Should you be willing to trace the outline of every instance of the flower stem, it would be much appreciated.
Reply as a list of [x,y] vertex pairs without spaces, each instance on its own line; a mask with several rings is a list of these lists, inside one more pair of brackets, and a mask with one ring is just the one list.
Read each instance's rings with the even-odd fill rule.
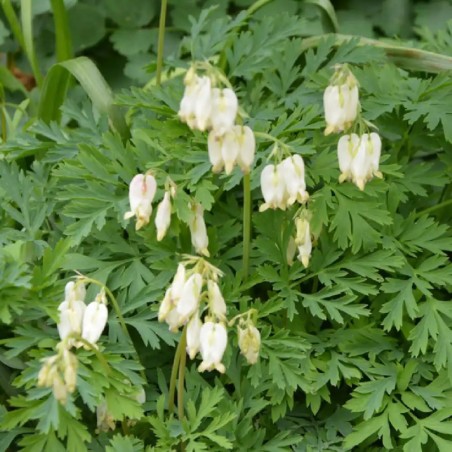
[[415,217],[418,218],[424,215],[443,208],[444,207],[449,205],[452,204],[452,199],[450,199],[433,206],[432,206],[421,211],[416,213]]
[[250,173],[244,175],[243,180],[243,246],[243,282],[248,278],[249,270],[250,241],[251,239],[251,196],[250,177]]
[[174,357],[170,380],[170,384],[168,396],[168,411],[171,413],[174,409],[174,398],[176,385],[176,381],[180,362],[181,352],[181,340],[176,349],[175,355]]
[[157,61],[156,76],[156,81],[157,87],[161,82],[161,76],[163,65],[164,42],[165,28],[166,20],[167,4],[167,0],[161,0],[161,6],[159,26],[158,39]]
[[184,385],[185,379],[186,357],[186,350],[185,352],[186,344],[186,325],[182,332],[179,345],[180,345],[180,353],[181,351],[179,365],[178,390],[177,393],[178,405],[178,415],[180,422],[184,417]]

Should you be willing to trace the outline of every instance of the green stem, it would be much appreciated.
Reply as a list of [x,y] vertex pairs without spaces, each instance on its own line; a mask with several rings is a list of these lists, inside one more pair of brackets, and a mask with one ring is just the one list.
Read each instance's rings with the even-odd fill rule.
[[167,0],[161,0],[161,6],[159,26],[158,41],[157,60],[156,77],[156,81],[157,87],[161,82],[161,76],[163,65],[164,41],[165,29],[167,6]]
[[177,377],[179,366],[181,355],[181,340],[176,349],[175,355],[174,357],[170,380],[170,384],[168,396],[168,410],[171,414],[174,409],[174,399],[176,384]]
[[250,177],[250,173],[244,175],[243,180],[243,246],[243,281],[247,280],[249,272],[250,241],[251,239],[251,196]]
[[424,215],[443,208],[444,207],[449,205],[452,204],[452,199],[449,199],[449,200],[442,202],[436,205],[423,210],[417,213],[416,213],[415,217],[418,218]]
[[182,421],[184,417],[184,385],[185,379],[186,357],[187,355],[185,350],[186,348],[186,326],[185,326],[182,333],[180,340],[180,352],[181,350],[179,367],[178,388],[177,394],[178,406],[178,416],[180,421]]

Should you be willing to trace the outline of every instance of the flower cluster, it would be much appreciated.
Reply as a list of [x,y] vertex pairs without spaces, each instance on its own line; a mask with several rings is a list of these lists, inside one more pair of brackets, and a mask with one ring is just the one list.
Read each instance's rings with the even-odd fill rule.
[[261,174],[261,188],[265,203],[260,206],[260,212],[264,211],[270,208],[274,209],[279,208],[284,210],[288,207],[292,205],[297,201],[303,204],[309,199],[309,195],[306,190],[304,161],[300,155],[295,154],[288,157],[277,165],[270,164],[265,166]]
[[[341,174],[339,180],[341,182],[348,180],[353,182],[360,190],[364,190],[366,184],[373,176],[382,177],[378,169],[381,150],[381,140],[377,132],[358,134],[354,133],[342,136],[338,142],[337,152]],[[325,132],[326,136],[333,132],[341,132],[351,127],[357,118],[360,110],[358,86],[357,81],[346,65],[338,65],[329,85],[324,92],[324,102],[325,118],[327,125]]]
[[60,342],[57,346],[57,354],[46,358],[43,360],[43,364],[38,375],[38,386],[43,387],[51,387],[53,391],[54,396],[60,403],[65,404],[67,399],[68,394],[74,392],[76,386],[78,362],[76,356],[69,350],[64,342]]
[[97,295],[94,301],[86,305],[84,301],[86,290],[82,281],[71,282],[65,286],[65,300],[58,306],[59,316],[59,321],[57,326],[61,341],[67,340],[70,345],[73,345],[77,338],[80,337],[94,346],[102,334],[102,332],[106,325],[108,317],[108,310],[106,306],[107,301],[103,290]]
[[[125,212],[124,219],[128,219],[134,216],[136,217],[136,231],[149,223],[153,209],[152,204],[157,188],[157,183],[155,177],[151,174],[136,174],[133,178],[129,186],[129,202],[131,211]],[[159,241],[163,239],[171,223],[171,197],[175,196],[175,186],[170,182],[170,188],[165,191],[162,201],[158,204],[155,220],[155,224],[157,232],[157,240]]]
[[[198,368],[200,372],[215,369],[222,373],[226,372],[222,360],[228,341],[228,335],[226,325],[226,315],[227,307],[218,282],[223,273],[200,257],[191,257],[179,265],[173,280],[164,297],[159,309],[158,321],[166,321],[171,332],[177,332],[181,327],[185,327],[186,341],[186,351],[192,360],[200,353],[202,361]],[[242,352],[250,363],[256,362],[260,346],[256,346],[256,339],[251,340],[251,336],[256,337],[256,333],[254,330],[246,334],[242,333],[239,343]]]
[[68,394],[73,393],[76,387],[78,361],[76,355],[70,351],[73,346],[78,347],[83,345],[86,347],[97,348],[96,343],[99,339],[106,325],[108,316],[107,302],[104,289],[99,292],[94,301],[86,305],[84,300],[86,295],[84,282],[80,279],[75,282],[71,281],[65,285],[65,299],[58,307],[59,319],[57,327],[61,341],[56,346],[57,354],[43,359],[43,364],[38,375],[38,386],[51,387],[55,397],[61,403],[66,403]]
[[[180,119],[192,129],[196,129],[201,131],[210,130],[208,138],[208,152],[213,172],[219,172],[225,170],[226,174],[230,174],[237,163],[244,173],[248,173],[253,163],[255,150],[255,136],[249,127],[235,124],[238,111],[238,101],[235,93],[230,87],[222,88],[214,87],[219,80],[228,83],[221,74],[213,73],[199,77],[193,65],[188,71],[184,79],[185,91],[180,104],[179,115]],[[213,69],[208,65],[207,70],[212,73]]]

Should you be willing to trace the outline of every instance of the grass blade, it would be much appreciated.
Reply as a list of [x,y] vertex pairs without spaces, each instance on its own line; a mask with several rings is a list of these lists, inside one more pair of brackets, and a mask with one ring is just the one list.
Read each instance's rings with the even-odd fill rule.
[[25,49],[24,39],[21,28],[20,23],[13,8],[10,0],[2,0],[1,4],[4,13],[16,40],[19,44],[22,49]]
[[21,0],[21,18],[23,38],[23,48],[27,56],[29,61],[35,78],[38,86],[41,86],[43,78],[39,67],[37,58],[34,47],[33,31],[33,27],[32,0]]
[[73,58],[72,40],[69,28],[68,18],[66,8],[63,0],[51,0],[54,22],[56,38],[56,51],[57,61],[60,62]]
[[71,77],[72,76],[78,81],[85,91],[98,111],[108,115],[111,127],[119,132],[123,138],[127,138],[129,134],[128,128],[118,106],[113,104],[113,94],[108,84],[94,63],[88,57],[78,57],[73,59],[58,63],[53,66],[45,77],[42,89],[41,97],[38,109],[38,117],[48,123],[54,120],[58,121],[61,115],[60,108],[66,96]]

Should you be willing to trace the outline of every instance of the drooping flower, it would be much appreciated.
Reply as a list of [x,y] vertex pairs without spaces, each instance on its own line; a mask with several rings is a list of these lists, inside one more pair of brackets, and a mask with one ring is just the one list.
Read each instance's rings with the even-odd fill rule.
[[238,152],[237,162],[241,169],[244,174],[248,174],[254,161],[255,149],[255,137],[253,132],[250,127],[246,126],[235,126],[234,128],[235,130],[239,148],[239,154]]
[[201,274],[197,273],[193,273],[187,280],[184,285],[182,293],[179,300],[176,305],[176,310],[179,315],[180,321],[183,324],[197,311],[199,304],[203,281]]
[[238,343],[240,350],[242,354],[246,359],[249,364],[255,364],[259,356],[260,347],[261,343],[261,336],[259,330],[255,326],[250,324],[245,327],[238,326]]
[[106,325],[108,318],[108,310],[106,304],[106,299],[105,294],[102,290],[96,297],[96,299],[87,306],[84,314],[82,328],[82,338],[92,344],[95,345],[99,339]]
[[178,114],[181,120],[187,124],[192,129],[197,129],[203,131],[207,129],[210,125],[210,120],[212,105],[212,94],[211,81],[208,76],[199,77],[192,67],[187,72],[184,81],[186,87],[180,106]]
[[365,184],[375,176],[381,178],[382,174],[379,171],[379,162],[381,151],[381,139],[377,133],[372,132],[371,134],[366,133],[360,136],[354,134],[342,136],[338,143],[338,157],[341,174],[338,180],[341,182],[349,180],[356,184],[360,190],[364,190]]
[[234,124],[238,109],[238,101],[235,92],[229,88],[220,89],[215,87],[212,91],[212,104],[210,121],[212,128],[217,134],[222,135],[232,128]]
[[300,203],[304,203],[308,200],[309,196],[306,190],[304,160],[299,154],[295,154],[290,157],[288,157],[280,163],[281,171],[284,175],[285,186],[287,194],[287,205],[292,205],[296,200]]
[[145,225],[149,223],[149,220],[152,213],[152,202],[156,192],[157,184],[155,178],[151,175],[137,174],[132,180],[129,187],[129,201],[131,210],[125,213],[124,219],[128,219],[136,215],[136,230],[138,230]]
[[262,212],[270,208],[285,208],[285,199],[286,190],[284,178],[281,167],[270,164],[271,165],[266,165],[261,174],[261,188],[265,203],[261,205],[259,210]]
[[354,121],[358,114],[360,106],[359,101],[358,82],[351,72],[345,66],[339,66],[332,78],[332,83],[325,90],[323,99],[325,116],[327,126],[325,130],[325,135],[346,130]]
[[198,314],[194,314],[190,320],[187,325],[186,338],[187,343],[186,350],[191,359],[194,359],[199,350],[200,346],[200,333],[202,325],[202,322]]
[[216,369],[221,373],[225,373],[225,366],[221,363],[227,344],[227,332],[223,323],[216,323],[209,321],[203,324],[200,331],[200,352],[203,360],[198,368],[199,372]]
[[309,261],[311,256],[312,248],[312,243],[310,231],[310,225],[309,221],[305,218],[296,218],[296,235],[295,242],[298,248],[298,258],[302,263],[305,268],[309,265]]
[[79,281],[75,283],[73,281],[66,283],[65,292],[65,299],[58,307],[59,319],[57,327],[61,341],[65,339],[71,334],[80,335],[82,328],[82,323],[84,314],[86,307],[84,300],[86,293],[85,287],[83,283]]
[[163,199],[158,205],[155,219],[155,223],[157,231],[157,240],[160,241],[164,238],[169,227],[171,222],[171,199],[170,201],[171,194],[167,191],[164,195]]
[[204,219],[202,206],[200,204],[196,204],[194,208],[194,213],[191,220],[189,224],[191,234],[191,238],[192,244],[195,249],[197,253],[202,254],[208,257],[209,255],[208,247],[209,241],[208,239],[206,225]]

